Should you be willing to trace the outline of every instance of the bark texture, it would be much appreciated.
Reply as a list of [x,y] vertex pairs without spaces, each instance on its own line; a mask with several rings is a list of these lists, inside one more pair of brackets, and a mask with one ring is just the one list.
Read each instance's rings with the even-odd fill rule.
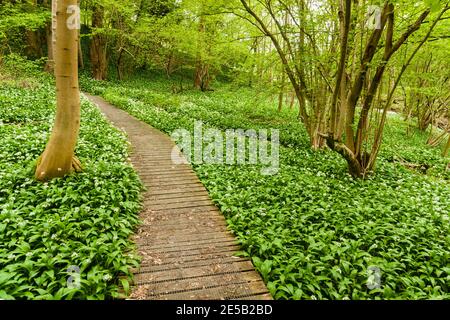
[[44,70],[50,73],[54,73],[55,65],[54,56],[55,56],[56,34],[56,26],[57,22],[56,11],[57,0],[52,0],[51,3],[51,8],[52,16],[51,23],[47,26],[46,31],[47,40],[48,56],[47,62]]
[[94,29],[94,34],[92,37],[90,47],[90,57],[92,69],[92,74],[94,79],[99,80],[106,80],[107,74],[107,48],[106,37],[102,34],[97,32],[95,29],[104,27],[104,8],[99,5],[95,5],[93,9],[92,22],[92,26]]

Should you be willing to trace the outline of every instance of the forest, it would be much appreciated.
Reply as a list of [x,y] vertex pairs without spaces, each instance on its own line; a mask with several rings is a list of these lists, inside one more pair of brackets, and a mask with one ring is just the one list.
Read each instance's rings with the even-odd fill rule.
[[11,300],[212,300],[216,299],[277,300],[450,300],[450,0],[0,0],[0,299]]

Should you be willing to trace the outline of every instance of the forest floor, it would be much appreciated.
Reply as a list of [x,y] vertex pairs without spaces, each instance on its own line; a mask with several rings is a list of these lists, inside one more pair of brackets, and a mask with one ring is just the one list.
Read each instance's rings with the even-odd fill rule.
[[[214,92],[187,90],[177,94],[172,91],[173,83],[167,79],[147,76],[120,82],[100,82],[81,78],[83,90],[104,97],[107,101],[168,135],[181,128],[193,133],[195,121],[201,121],[205,128],[228,129],[280,129],[280,165],[278,174],[262,176],[261,165],[194,164],[193,168],[214,202],[223,214],[229,229],[239,241],[241,257],[250,258],[262,276],[273,297],[277,299],[450,299],[450,183],[449,158],[442,158],[440,149],[425,145],[429,134],[420,132],[396,115],[389,118],[376,172],[366,180],[353,180],[347,172],[345,161],[331,151],[311,151],[305,129],[296,119],[296,111],[287,109],[278,113],[274,104],[260,91],[231,84],[217,85]],[[119,287],[129,288],[130,268],[140,265],[131,238],[139,223],[141,185],[138,176],[128,162],[128,143],[125,135],[110,124],[93,105],[83,99],[81,133],[76,153],[86,169],[83,173],[43,184],[33,181],[35,163],[44,148],[53,122],[55,107],[54,83],[50,77],[42,74],[38,66],[21,61],[13,61],[7,74],[0,71],[0,299],[99,299],[119,296]],[[416,169],[409,168],[405,163],[419,164]]]
[[[256,90],[228,84],[216,85],[215,91],[205,93],[190,89],[176,94],[172,91],[173,83],[163,77],[147,76],[120,82],[98,82],[83,78],[82,83],[84,90],[97,94],[143,121],[169,134],[183,128],[193,134],[196,121],[202,121],[204,128],[229,129],[280,129],[280,172],[274,176],[261,175],[261,165],[194,164],[194,169],[214,201],[226,218],[229,227],[238,238],[242,248],[242,255],[250,257],[276,299],[450,299],[450,225],[449,221],[450,193],[448,164],[450,159],[441,157],[441,148],[432,148],[426,145],[428,134],[421,132],[395,115],[390,115],[376,172],[368,180],[353,180],[347,172],[346,164],[337,154],[330,151],[313,152],[309,147],[307,135],[302,125],[296,119],[297,111],[286,109],[279,113],[271,100]],[[418,164],[414,170],[404,163]],[[378,277],[379,285],[371,284]]]

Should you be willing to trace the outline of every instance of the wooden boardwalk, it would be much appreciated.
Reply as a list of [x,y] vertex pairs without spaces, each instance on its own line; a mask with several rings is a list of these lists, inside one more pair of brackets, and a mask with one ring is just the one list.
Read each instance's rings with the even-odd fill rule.
[[86,95],[93,102],[98,105],[107,118],[115,125],[125,131],[132,146],[131,160],[148,191],[144,194],[144,209],[141,213],[142,224],[135,238],[142,261],[141,268],[134,270],[135,280],[131,299],[182,300],[221,300],[236,299],[253,300],[272,299],[260,276],[249,260],[234,255],[239,249],[235,238],[227,229],[224,217],[210,199],[206,190],[190,166],[186,164],[174,165],[170,157],[175,144],[168,136],[107,103],[102,98]]

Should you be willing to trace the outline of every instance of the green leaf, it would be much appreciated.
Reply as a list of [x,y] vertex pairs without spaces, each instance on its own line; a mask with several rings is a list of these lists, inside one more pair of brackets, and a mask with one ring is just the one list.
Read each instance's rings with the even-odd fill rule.
[[123,278],[121,279],[120,280],[120,281],[124,290],[126,295],[128,295],[130,291],[130,285],[128,280]]
[[260,269],[261,273],[264,279],[267,279],[270,272],[272,268],[273,263],[274,262],[270,260],[266,260],[261,264]]

